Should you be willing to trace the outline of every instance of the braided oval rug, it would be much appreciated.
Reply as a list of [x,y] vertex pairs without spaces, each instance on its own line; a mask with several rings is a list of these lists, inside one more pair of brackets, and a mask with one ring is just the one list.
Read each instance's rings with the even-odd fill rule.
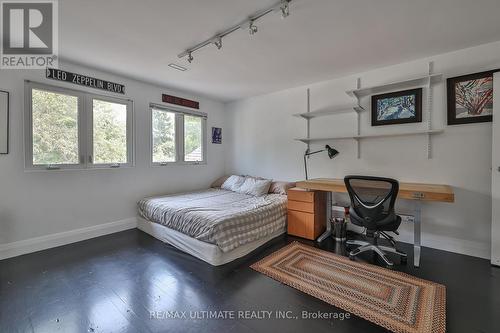
[[383,327],[393,332],[402,333],[444,333],[446,329],[446,294],[445,286],[400,272],[393,271],[369,264],[352,261],[345,257],[305,245],[298,242],[294,242],[264,258],[250,267],[255,270],[285,284]]

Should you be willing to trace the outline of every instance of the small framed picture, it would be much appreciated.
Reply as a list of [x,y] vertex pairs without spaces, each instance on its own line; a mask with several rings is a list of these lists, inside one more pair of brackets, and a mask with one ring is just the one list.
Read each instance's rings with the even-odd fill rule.
[[390,125],[395,124],[414,123],[422,121],[422,88],[408,90],[395,92],[372,96],[372,107],[371,111],[372,119],[372,126]]
[[221,144],[222,142],[222,128],[212,127],[212,143],[215,144]]
[[493,74],[499,70],[494,70],[451,78],[447,79],[447,91],[448,125],[452,125],[485,122],[491,122],[493,114]]
[[9,138],[9,93],[6,91],[0,91],[0,154],[8,154]]

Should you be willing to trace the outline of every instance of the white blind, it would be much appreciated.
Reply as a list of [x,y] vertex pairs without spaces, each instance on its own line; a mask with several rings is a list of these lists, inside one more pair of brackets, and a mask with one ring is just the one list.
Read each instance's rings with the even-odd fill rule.
[[207,117],[207,113],[202,112],[183,108],[182,107],[168,106],[152,103],[150,103],[150,108],[155,109],[167,111],[177,113],[184,114],[201,117],[206,119]]

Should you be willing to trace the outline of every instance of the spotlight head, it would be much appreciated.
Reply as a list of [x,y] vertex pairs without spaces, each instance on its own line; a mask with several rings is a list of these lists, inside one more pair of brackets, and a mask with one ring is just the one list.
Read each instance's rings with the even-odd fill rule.
[[193,55],[192,57],[192,52],[188,52],[187,59],[188,62],[191,63],[192,63],[192,62],[194,59]]
[[220,50],[222,47],[222,39],[223,38],[219,37],[214,41],[214,44],[217,48],[218,49]]
[[289,11],[289,1],[285,0],[282,0],[281,7],[280,5],[281,15],[282,19],[284,19],[289,16],[290,12]]
[[250,21],[249,28],[249,34],[252,35],[253,35],[258,32],[258,28],[255,24],[254,26],[254,21],[252,21],[254,20]]

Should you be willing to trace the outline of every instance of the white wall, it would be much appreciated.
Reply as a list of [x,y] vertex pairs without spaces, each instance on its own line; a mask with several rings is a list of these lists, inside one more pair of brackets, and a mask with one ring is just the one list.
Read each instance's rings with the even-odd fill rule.
[[[309,161],[309,177],[342,177],[348,174],[361,174],[387,176],[404,181],[448,184],[453,186],[456,197],[455,204],[429,203],[423,205],[423,245],[488,258],[490,254],[491,210],[491,123],[446,126],[446,80],[433,88],[433,128],[445,128],[445,133],[433,137],[432,149],[434,158],[427,160],[426,136],[418,136],[366,139],[361,142],[361,159],[357,159],[355,140],[330,142],[341,154],[331,162],[325,154],[312,156]],[[298,180],[304,178],[302,158],[306,146],[292,139],[306,136],[306,122],[291,115],[295,113],[306,112],[306,89],[311,88],[311,111],[354,103],[344,92],[356,88],[356,78],[361,77],[362,86],[370,86],[425,75],[429,61],[434,61],[434,71],[448,77],[500,68],[500,41],[429,58],[379,69],[342,78],[255,97],[227,104],[226,159],[226,173],[250,174],[282,180]],[[352,113],[318,118],[311,121],[311,136],[355,135],[357,117]],[[424,112],[422,124],[393,125],[375,128],[370,126],[370,111],[361,115],[361,134],[399,132],[409,130],[425,129],[427,116]],[[412,241],[412,225],[403,225],[401,240]],[[397,210],[403,213],[412,213],[410,203],[401,201]],[[369,110],[370,97],[361,102]],[[347,202],[347,197],[337,196],[338,202]],[[318,148],[322,145],[312,145],[311,149]]]
[[0,156],[0,252],[10,250],[12,244],[23,246],[31,239],[48,241],[53,238],[35,238],[83,228],[87,232],[93,231],[103,224],[116,221],[134,221],[136,214],[136,202],[145,196],[182,191],[206,187],[216,178],[223,174],[224,164],[223,145],[214,145],[208,140],[208,165],[150,167],[150,134],[148,130],[149,102],[161,103],[161,93],[170,93],[200,101],[201,111],[208,113],[208,137],[212,126],[224,127],[224,104],[209,99],[163,88],[70,64],[60,66],[63,69],[112,81],[126,85],[126,97],[133,99],[135,106],[135,138],[136,156],[134,168],[95,170],[70,170],[25,172],[24,167],[23,123],[24,93],[24,79],[104,94],[108,93],[45,79],[45,72],[38,70],[0,70],[0,90],[10,91],[10,154]]

